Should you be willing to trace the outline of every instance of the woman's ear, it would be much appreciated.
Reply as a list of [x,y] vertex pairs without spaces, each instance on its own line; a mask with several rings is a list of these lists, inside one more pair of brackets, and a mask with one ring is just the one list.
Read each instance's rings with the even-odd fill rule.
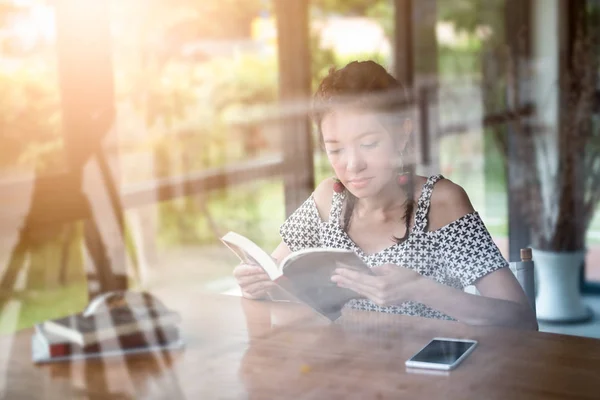
[[403,153],[411,135],[413,131],[413,124],[411,118],[406,118],[401,122],[400,133],[400,139],[397,143],[397,152]]

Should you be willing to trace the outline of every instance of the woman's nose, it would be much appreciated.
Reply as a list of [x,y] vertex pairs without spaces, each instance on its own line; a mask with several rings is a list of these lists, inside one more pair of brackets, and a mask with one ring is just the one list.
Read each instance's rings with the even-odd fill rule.
[[356,172],[360,171],[365,168],[365,164],[366,164],[364,160],[361,156],[358,151],[354,150],[348,152],[347,166],[347,170],[351,172]]

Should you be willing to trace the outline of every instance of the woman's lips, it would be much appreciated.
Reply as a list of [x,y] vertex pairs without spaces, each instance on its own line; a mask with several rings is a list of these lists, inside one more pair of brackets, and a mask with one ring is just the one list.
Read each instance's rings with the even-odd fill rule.
[[372,178],[362,178],[360,179],[353,179],[348,181],[348,185],[349,184],[353,187],[358,189],[363,188],[368,185],[368,184]]

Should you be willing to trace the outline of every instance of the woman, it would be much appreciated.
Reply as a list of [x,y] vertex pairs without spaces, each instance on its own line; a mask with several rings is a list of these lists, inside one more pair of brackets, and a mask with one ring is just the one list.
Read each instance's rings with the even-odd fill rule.
[[[384,68],[372,61],[351,63],[339,70],[332,70],[321,83],[314,97],[315,118],[325,150],[336,177],[321,182],[311,196],[285,221],[280,230],[282,241],[271,256],[280,261],[292,251],[313,247],[334,247],[354,250],[375,272],[374,276],[340,268],[332,278],[339,286],[351,289],[367,299],[352,300],[347,306],[360,309],[456,320],[475,325],[495,325],[537,329],[537,323],[524,293],[462,188],[439,175],[428,177],[416,176],[404,155],[413,126],[408,118],[398,123],[399,107],[395,100],[403,88]],[[233,271],[245,297],[256,300],[265,297],[274,285],[259,266],[240,265]],[[463,288],[474,284],[481,296],[465,293]]]

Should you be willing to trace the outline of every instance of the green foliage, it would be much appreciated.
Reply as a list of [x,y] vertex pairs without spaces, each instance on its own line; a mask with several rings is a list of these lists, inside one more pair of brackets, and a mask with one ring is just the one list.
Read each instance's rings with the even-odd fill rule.
[[153,127],[160,126],[161,129],[169,129],[173,128],[175,122],[185,117],[195,99],[194,93],[190,89],[190,80],[186,70],[185,66],[172,65],[168,65],[161,73],[160,79],[148,79],[144,85],[145,97],[145,105],[146,127]]
[[327,13],[351,15],[368,15],[371,10],[378,7],[383,3],[389,3],[389,0],[312,0],[312,5],[318,10],[323,13]]
[[123,0],[111,2],[111,7],[113,15],[126,24],[124,28],[130,31],[138,31],[139,35],[125,35],[131,38],[138,38],[150,46],[149,39],[161,41],[166,47],[180,49],[184,44],[200,40],[240,39],[249,37],[251,29],[251,22],[265,7],[263,0]]
[[[173,127],[179,127],[170,134],[163,134],[155,144],[155,152],[158,177],[163,177],[191,173],[231,163],[249,157],[247,141],[252,133],[245,128],[247,120],[261,114],[261,107],[275,103],[277,96],[277,72],[275,59],[246,55],[234,59],[214,59],[194,68],[192,85],[187,87],[196,96],[193,102],[205,118],[199,118],[196,113],[184,114]],[[261,200],[252,190],[243,192],[239,198],[223,191],[217,191],[162,203],[159,209],[161,245],[170,245],[213,243],[217,238],[208,218],[212,218],[220,224],[226,224],[225,219],[239,210],[244,215],[237,215],[234,220],[243,221],[251,226],[258,226],[259,220],[267,215],[257,211]],[[229,207],[225,209],[212,204],[225,204]],[[208,212],[208,208],[218,210]]]
[[490,26],[496,34],[500,38],[503,31],[504,17],[503,12],[506,0],[442,0],[437,2],[438,14],[439,20],[444,21],[451,22],[457,31],[462,31],[471,34],[475,34],[479,26],[485,25]]
[[382,27],[385,34],[388,39],[393,42],[394,38],[395,26],[394,9],[394,5],[392,0],[381,0],[376,2],[366,10],[366,16],[371,18],[378,22],[378,24]]
[[[186,36],[193,38],[232,39],[235,38],[244,38],[250,36],[250,25],[253,18],[259,15],[260,11],[264,8],[262,0],[178,0],[179,3],[191,8],[195,11],[194,17],[171,29],[171,33],[187,32]],[[162,0],[167,7],[173,7],[173,1],[169,0]]]
[[279,242],[279,226],[285,217],[284,210],[283,182],[280,176],[269,180],[259,181],[228,189],[226,193],[222,192],[211,193],[208,208],[217,221],[220,221],[222,229],[236,230],[246,235],[264,248],[269,249],[274,248]]
[[276,101],[278,94],[278,80],[277,62],[275,57],[268,57],[253,55],[241,55],[234,60],[223,58],[212,60],[205,65],[205,84],[211,85],[209,91],[211,95],[209,101],[217,115],[231,108],[235,109],[241,106],[265,106]]
[[[259,181],[229,189],[217,190],[205,194],[173,200],[160,204],[161,216],[161,226],[160,245],[165,246],[197,245],[215,243],[220,235],[229,230],[234,230],[242,233],[266,248],[274,248],[278,240],[278,227],[284,217],[284,208],[283,189],[279,178],[275,181]],[[218,231],[214,231],[208,216],[216,223]]]
[[[214,57],[201,60],[184,56],[184,46],[202,44],[207,40],[240,39],[249,37],[251,20],[258,15],[264,5],[260,0],[245,1],[237,0],[180,0],[174,1],[156,0],[130,25],[124,24],[125,35],[131,42],[127,45],[139,50],[137,53],[117,50],[119,57],[116,64],[121,70],[119,74],[119,102],[133,105],[136,114],[146,121],[146,128],[149,133],[147,144],[155,155],[155,174],[157,178],[186,175],[227,164],[248,157],[245,128],[248,112],[254,116],[266,104],[272,104],[277,98],[277,67],[275,58],[256,55],[237,55],[233,57]],[[159,205],[159,242],[163,245],[181,245],[214,242],[215,236],[208,219],[207,206],[209,199],[216,194],[222,201],[224,193],[215,192],[165,202]],[[118,4],[115,11],[124,22],[136,3]],[[251,210],[256,208],[251,196],[246,195],[244,206]],[[152,38],[162,41],[163,47],[150,47]]]
[[329,69],[337,64],[336,56],[333,50],[321,47],[320,43],[319,36],[313,32],[310,38],[311,65],[312,85],[313,92],[316,90],[320,82],[328,73]]
[[476,48],[458,49],[445,46],[438,46],[438,65],[440,77],[444,79],[462,78],[468,76],[476,77],[481,75],[481,57]]
[[16,70],[0,70],[0,133],[0,168],[5,168],[19,166],[34,166],[40,170],[54,169],[63,165],[64,159],[62,138],[60,134],[61,125],[59,96],[55,81],[56,77],[49,68],[38,65],[20,67]]

